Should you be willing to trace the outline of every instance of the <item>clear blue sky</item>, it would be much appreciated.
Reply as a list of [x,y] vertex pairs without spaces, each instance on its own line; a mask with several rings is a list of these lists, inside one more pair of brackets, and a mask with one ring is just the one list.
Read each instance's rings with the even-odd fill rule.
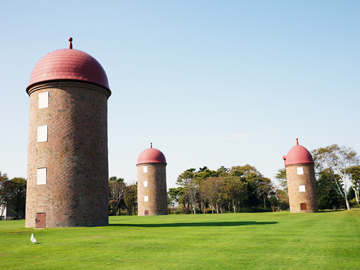
[[0,87],[1,95],[0,118],[0,171],[11,177],[26,177],[29,98],[25,91],[32,70],[36,63],[49,52],[68,47],[67,39],[72,35],[74,48],[87,52],[99,61],[107,73],[112,94],[108,102],[109,176],[123,177],[128,184],[136,181],[136,161],[139,154],[153,142],[153,147],[161,150],[167,158],[167,187],[174,187],[178,175],[187,169],[207,166],[211,169],[249,164],[253,165],[265,176],[273,179],[278,169],[284,167],[282,158],[297,141],[310,150],[335,143],[360,150],[359,104],[360,100],[360,1],[197,1],[2,1],[0,11]]

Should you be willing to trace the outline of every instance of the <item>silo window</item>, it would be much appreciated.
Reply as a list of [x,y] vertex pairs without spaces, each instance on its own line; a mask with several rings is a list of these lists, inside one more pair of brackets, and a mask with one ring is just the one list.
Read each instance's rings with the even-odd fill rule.
[[144,181],[144,187],[148,187],[148,181]]
[[145,167],[147,166],[143,167],[143,173],[147,173],[147,167]]
[[144,196],[144,202],[148,202],[148,196]]
[[37,185],[45,185],[46,183],[47,173],[47,169],[45,168],[38,168],[37,171]]
[[304,174],[303,167],[298,167],[297,170],[297,174],[299,175],[303,175]]
[[38,126],[37,133],[37,142],[47,142],[48,138],[47,134],[48,132],[47,133],[48,129],[46,124],[45,126]]
[[307,210],[307,206],[306,203],[301,203],[300,206],[301,210]]
[[305,185],[299,185],[299,192],[305,192]]
[[43,108],[47,108],[48,106],[48,92],[42,92],[44,93],[39,93],[38,98],[38,105],[39,109]]

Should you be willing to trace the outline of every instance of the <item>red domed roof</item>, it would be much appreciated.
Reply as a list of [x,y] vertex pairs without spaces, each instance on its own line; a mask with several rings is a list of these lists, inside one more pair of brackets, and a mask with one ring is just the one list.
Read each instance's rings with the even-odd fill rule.
[[146,149],[143,151],[142,151],[137,160],[137,166],[138,164],[151,163],[158,163],[167,164],[166,159],[163,153],[159,150],[151,147],[152,148]]
[[27,90],[36,83],[55,80],[74,80],[83,81],[96,84],[104,87],[109,90],[108,80],[105,71],[97,60],[83,51],[72,49],[72,45],[70,40],[69,49],[62,49],[51,52],[42,58],[35,66],[31,74],[29,83]]
[[300,145],[298,145],[298,141],[297,140],[297,145],[291,148],[287,155],[284,155],[283,157],[285,166],[289,165],[298,164],[306,164],[308,163],[313,164],[314,162],[312,156],[308,150],[304,147]]

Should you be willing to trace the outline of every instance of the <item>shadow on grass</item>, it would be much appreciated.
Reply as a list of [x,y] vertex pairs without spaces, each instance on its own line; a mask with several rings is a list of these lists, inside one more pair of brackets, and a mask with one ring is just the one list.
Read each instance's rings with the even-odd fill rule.
[[326,213],[333,212],[337,212],[348,211],[346,210],[340,209],[334,210],[328,209],[324,209],[326,210],[319,210],[318,214],[319,213]]
[[219,227],[234,226],[238,226],[259,225],[271,225],[279,223],[277,222],[262,222],[248,221],[244,221],[242,222],[207,222],[201,223],[203,222],[197,223],[174,223],[154,224],[110,224],[107,226],[118,226],[143,227],[202,227],[200,226],[209,227]]

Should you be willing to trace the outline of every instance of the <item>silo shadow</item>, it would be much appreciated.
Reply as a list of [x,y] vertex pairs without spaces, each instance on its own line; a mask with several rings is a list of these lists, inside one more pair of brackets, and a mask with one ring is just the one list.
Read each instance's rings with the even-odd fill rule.
[[239,226],[260,225],[273,225],[279,223],[277,222],[267,222],[245,221],[240,221],[238,222],[206,222],[184,223],[173,223],[151,224],[132,224],[128,223],[120,224],[109,224],[108,226],[130,227],[220,227]]

